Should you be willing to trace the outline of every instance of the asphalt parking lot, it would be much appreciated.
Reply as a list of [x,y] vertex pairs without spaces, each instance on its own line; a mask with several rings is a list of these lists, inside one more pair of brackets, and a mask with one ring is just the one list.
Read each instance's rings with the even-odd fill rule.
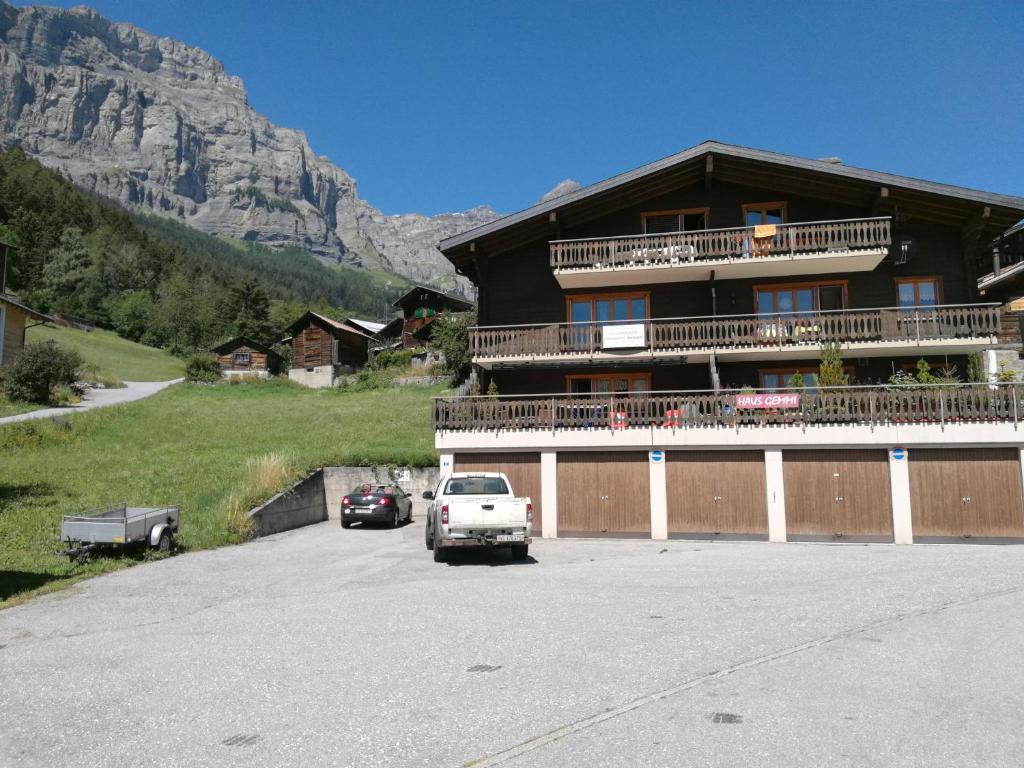
[[912,546],[565,540],[537,542],[530,550],[536,562],[517,564],[505,557],[471,556],[436,565],[423,547],[421,522],[401,529],[342,530],[334,521],[236,547],[183,555],[109,575],[0,613],[0,765],[6,766],[634,766],[1018,766],[1024,753],[1024,547]]

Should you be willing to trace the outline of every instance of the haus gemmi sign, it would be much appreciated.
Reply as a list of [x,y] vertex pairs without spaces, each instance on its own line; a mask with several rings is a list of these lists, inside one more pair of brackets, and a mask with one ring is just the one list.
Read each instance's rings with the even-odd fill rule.
[[798,408],[800,404],[800,393],[757,393],[755,394],[737,394],[736,399],[736,407],[752,409],[763,408]]

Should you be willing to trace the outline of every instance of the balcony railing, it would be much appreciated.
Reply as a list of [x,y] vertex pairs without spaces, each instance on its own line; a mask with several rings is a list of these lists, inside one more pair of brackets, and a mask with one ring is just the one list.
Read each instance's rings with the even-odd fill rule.
[[[950,305],[930,307],[868,309],[794,313],[790,315],[740,316],[656,319],[633,322],[593,323],[565,323],[545,325],[476,327],[469,333],[473,359],[504,358],[512,361],[560,357],[589,356],[603,352],[616,354],[738,349],[814,347],[823,343],[892,342],[962,339],[989,339],[998,335],[1000,330],[999,304],[985,305]],[[605,327],[643,326],[642,345],[639,333],[630,347],[606,346]]]
[[568,270],[696,264],[751,258],[794,256],[804,254],[884,249],[891,245],[891,219],[887,217],[870,218],[775,225],[773,234],[757,238],[759,228],[751,227],[590,239],[551,241],[550,246],[551,267],[556,270]]
[[435,398],[433,402],[433,424],[436,431],[550,431],[609,429],[687,429],[716,427],[917,424],[938,424],[1008,422],[1016,425],[1020,414],[1024,414],[1024,384],[952,384],[948,385],[822,388],[817,390],[780,390],[769,395],[790,394],[789,400],[773,407],[771,399],[756,406],[744,404],[746,393],[734,390],[715,392],[657,392],[590,395],[540,395],[517,397],[483,397]]

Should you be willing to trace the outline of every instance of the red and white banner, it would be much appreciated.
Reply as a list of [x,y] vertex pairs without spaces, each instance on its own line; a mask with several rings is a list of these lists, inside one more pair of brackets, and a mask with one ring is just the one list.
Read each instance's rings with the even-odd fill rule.
[[736,399],[736,408],[798,408],[800,404],[800,393],[756,393],[754,394],[737,394]]

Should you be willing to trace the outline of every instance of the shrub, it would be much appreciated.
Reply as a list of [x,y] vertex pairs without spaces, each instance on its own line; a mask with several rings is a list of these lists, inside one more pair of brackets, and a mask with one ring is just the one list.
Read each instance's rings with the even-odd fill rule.
[[803,389],[805,385],[804,376],[799,372],[795,372],[790,378],[788,386],[794,389]]
[[187,358],[186,365],[186,377],[190,382],[205,383],[212,383],[220,380],[222,375],[220,365],[216,357],[208,354],[196,353]]
[[451,313],[442,315],[432,323],[431,331],[434,346],[444,354],[446,371],[451,377],[453,386],[459,384],[469,375],[471,368],[471,356],[469,346],[469,329],[476,324],[476,315],[473,311],[465,313]]
[[410,349],[404,350],[383,350],[370,359],[366,367],[371,370],[382,370],[390,368],[408,368],[411,364],[412,359],[414,355],[414,350]]
[[251,510],[286,488],[298,478],[299,473],[294,463],[287,457],[279,453],[271,453],[248,461],[240,489],[229,497],[227,506],[226,521],[228,530],[243,540],[251,538],[254,532],[252,520],[248,514]]
[[27,344],[6,372],[3,382],[4,392],[9,399],[42,404],[51,403],[56,388],[62,386],[72,388],[77,379],[82,360],[76,351],[64,349],[52,341]]
[[996,374],[996,381],[1002,383],[1012,383],[1018,380],[1016,371],[1008,367],[1006,361],[1002,360],[998,364],[998,370]]
[[817,381],[819,387],[827,387],[846,386],[849,382],[849,376],[844,370],[840,344],[836,343],[822,345],[821,359]]
[[971,383],[983,383],[988,381],[988,377],[985,371],[983,359],[981,353],[976,351],[968,354],[966,380]]

